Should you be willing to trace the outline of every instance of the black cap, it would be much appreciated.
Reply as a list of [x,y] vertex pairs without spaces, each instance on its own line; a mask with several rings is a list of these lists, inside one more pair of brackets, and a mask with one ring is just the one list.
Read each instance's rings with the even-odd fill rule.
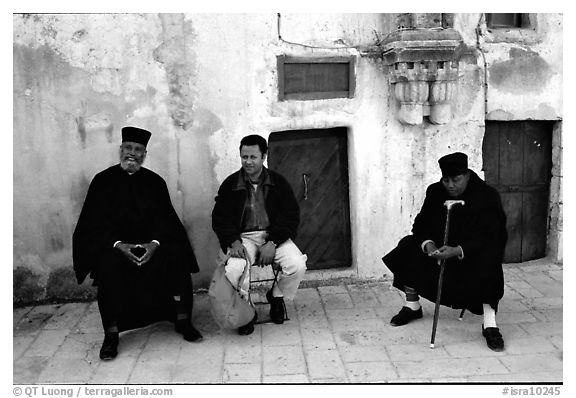
[[151,134],[149,131],[136,127],[127,126],[122,128],[122,142],[126,142],[126,141],[139,143],[146,146],[151,136]]
[[438,162],[442,172],[442,177],[452,177],[457,175],[464,174],[468,169],[468,158],[466,154],[460,152],[456,152],[442,157],[438,160]]

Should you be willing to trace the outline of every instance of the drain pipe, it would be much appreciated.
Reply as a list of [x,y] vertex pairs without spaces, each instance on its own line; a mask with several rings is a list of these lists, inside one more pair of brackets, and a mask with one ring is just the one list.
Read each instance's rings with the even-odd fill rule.
[[482,21],[486,15],[483,13],[481,13],[476,29],[475,34],[476,32],[476,47],[481,54],[483,59],[483,65],[484,79],[483,86],[484,92],[484,108],[485,120],[486,120],[488,105],[487,107],[488,95],[487,70],[487,66],[485,53],[480,44],[481,28]]

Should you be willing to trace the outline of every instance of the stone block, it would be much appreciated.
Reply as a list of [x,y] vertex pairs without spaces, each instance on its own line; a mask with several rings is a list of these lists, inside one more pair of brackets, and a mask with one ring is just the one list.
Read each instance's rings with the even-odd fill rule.
[[[372,346],[348,346],[340,347],[340,352],[342,359],[345,363],[362,362],[384,362],[389,361],[390,357],[386,348],[384,345],[376,345]],[[388,346],[389,348],[395,346]]]
[[261,383],[262,379],[261,365],[259,363],[255,364],[225,364],[223,371],[223,383],[250,383],[252,384]]
[[23,357],[16,359],[13,363],[13,384],[35,384],[38,382],[39,376],[46,366],[50,358],[48,357]]
[[326,328],[301,328],[301,333],[303,344],[305,351],[310,350],[332,349],[337,348],[333,337],[333,333],[330,329]]
[[349,380],[353,383],[385,383],[396,380],[398,379],[398,375],[394,366],[389,362],[358,362],[356,363],[349,363],[346,367]]
[[305,358],[301,347],[281,346],[273,346],[271,347],[263,346],[263,365],[264,375],[284,375],[301,373],[302,369],[306,368]]
[[539,353],[537,354],[513,355],[500,358],[500,360],[510,371],[510,373],[532,373],[539,372],[562,371],[562,360],[559,353]]
[[42,330],[35,340],[30,346],[24,355],[30,357],[48,357],[53,356],[63,343],[69,333],[69,330]]
[[308,372],[311,378],[315,380],[326,378],[344,378],[346,373],[341,359],[338,350],[334,349],[321,349],[319,350],[307,350],[305,355],[307,364]]
[[399,374],[400,378],[409,378],[417,375],[422,378],[427,378],[427,379],[443,377],[464,377],[482,375],[509,373],[507,368],[502,365],[497,358],[489,358],[459,358],[437,359],[422,361],[397,361],[393,362]]
[[301,346],[302,342],[298,325],[295,323],[286,323],[279,325],[271,323],[269,324],[262,324],[262,344],[266,346]]

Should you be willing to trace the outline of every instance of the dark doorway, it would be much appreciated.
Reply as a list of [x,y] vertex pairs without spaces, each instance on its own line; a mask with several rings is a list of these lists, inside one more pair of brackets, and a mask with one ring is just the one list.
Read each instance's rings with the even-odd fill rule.
[[347,128],[332,128],[330,129],[319,129],[276,132],[270,133],[268,163],[269,167],[283,175],[289,182],[299,203],[301,212],[301,221],[295,243],[308,256],[307,269],[322,269],[338,267],[349,267],[351,263],[351,252],[349,206],[347,147]]
[[545,121],[509,121],[503,122],[487,121],[483,145],[483,167],[487,183],[499,190],[507,217],[508,241],[503,262],[521,262],[544,257],[546,249],[548,209],[551,174],[551,147],[553,122]]

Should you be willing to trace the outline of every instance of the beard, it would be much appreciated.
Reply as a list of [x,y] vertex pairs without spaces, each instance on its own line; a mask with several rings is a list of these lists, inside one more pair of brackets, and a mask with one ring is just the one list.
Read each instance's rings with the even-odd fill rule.
[[137,172],[140,168],[142,164],[142,163],[136,161],[123,159],[125,160],[121,160],[120,164],[122,169],[127,172],[129,173],[133,173]]

